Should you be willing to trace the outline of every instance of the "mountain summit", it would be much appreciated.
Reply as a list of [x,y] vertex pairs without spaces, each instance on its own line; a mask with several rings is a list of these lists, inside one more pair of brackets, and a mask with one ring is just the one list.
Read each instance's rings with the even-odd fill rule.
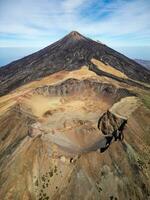
[[77,31],[73,31],[69,33],[67,37],[71,37],[69,38],[76,40],[87,39],[85,37],[78,32]]
[[[16,88],[21,85],[40,78],[57,72],[63,70],[72,70],[79,69],[81,66],[86,65],[92,70],[96,68],[92,66],[95,64],[90,61],[94,58],[99,60],[105,64],[109,65],[123,73],[131,79],[148,83],[149,82],[150,72],[145,68],[141,68],[141,65],[103,44],[97,42],[83,36],[79,32],[73,31],[66,36],[60,40],[41,50],[35,53],[13,62],[5,66],[0,68],[0,80],[1,82],[0,95],[3,95]],[[99,69],[99,74],[104,75]]]

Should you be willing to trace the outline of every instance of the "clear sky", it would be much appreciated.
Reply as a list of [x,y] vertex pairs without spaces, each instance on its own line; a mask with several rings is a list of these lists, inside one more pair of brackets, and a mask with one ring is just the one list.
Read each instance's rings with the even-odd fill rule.
[[[86,36],[93,38],[91,39],[99,40],[111,47],[119,48],[124,47],[129,47],[127,48],[133,47],[137,49],[141,47],[146,49],[150,49],[150,0],[0,0],[0,47],[27,47],[38,48],[46,46],[62,37],[73,30],[75,30]],[[144,58],[144,52],[141,50],[141,58]],[[150,56],[150,53],[145,52]]]

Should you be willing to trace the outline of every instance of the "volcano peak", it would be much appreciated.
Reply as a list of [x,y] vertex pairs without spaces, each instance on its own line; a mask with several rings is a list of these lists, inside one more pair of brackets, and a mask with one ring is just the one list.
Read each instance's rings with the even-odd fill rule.
[[72,39],[78,40],[85,39],[85,37],[78,32],[77,31],[73,31],[69,33],[68,36]]

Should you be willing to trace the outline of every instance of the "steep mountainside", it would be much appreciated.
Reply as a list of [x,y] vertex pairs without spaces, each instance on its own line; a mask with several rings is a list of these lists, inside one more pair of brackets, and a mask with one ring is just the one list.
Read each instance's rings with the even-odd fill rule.
[[[13,62],[1,68],[0,69],[0,78],[1,84],[0,93],[1,95],[5,94],[19,86],[32,81],[40,78],[57,72],[63,70],[73,70],[78,69],[82,66],[85,65],[89,66],[91,70],[94,70],[93,63],[91,63],[91,59],[95,58],[103,62],[106,66],[109,65],[125,74],[128,77],[138,81],[143,81],[149,84],[150,80],[150,72],[144,67],[141,72],[141,66],[134,61],[117,52],[103,44],[94,41],[83,36],[77,32],[73,31],[62,39],[47,47],[37,52],[22,59]],[[104,74],[100,72],[100,74]]]
[[14,62],[0,69],[1,85],[0,89],[1,93],[0,102],[0,199],[5,200],[97,200],[101,199],[106,200],[148,200],[150,197],[150,160],[149,156],[150,150],[150,98],[149,71],[137,64],[133,61],[104,45],[88,39],[76,32],[72,32],[61,40],[36,53]]

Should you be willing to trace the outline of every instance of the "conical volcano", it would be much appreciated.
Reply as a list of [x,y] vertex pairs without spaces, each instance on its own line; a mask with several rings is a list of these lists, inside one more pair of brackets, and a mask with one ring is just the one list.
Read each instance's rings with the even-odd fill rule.
[[88,66],[92,70],[98,71],[99,75],[103,75],[102,71],[95,69],[94,64],[91,60],[94,59],[100,60],[102,64],[106,65],[107,69],[110,66],[115,69],[123,73],[130,79],[131,79],[148,83],[150,79],[150,73],[147,69],[143,68],[138,64],[134,61],[119,53],[105,45],[101,43],[96,42],[90,39],[85,37],[79,33],[75,31],[73,31],[66,36],[60,40],[41,50],[35,53],[21,59],[13,62],[1,68],[0,69],[0,74],[1,86],[0,93],[1,95],[5,94],[21,85],[57,72],[64,70],[75,70],[79,68],[84,65]]

